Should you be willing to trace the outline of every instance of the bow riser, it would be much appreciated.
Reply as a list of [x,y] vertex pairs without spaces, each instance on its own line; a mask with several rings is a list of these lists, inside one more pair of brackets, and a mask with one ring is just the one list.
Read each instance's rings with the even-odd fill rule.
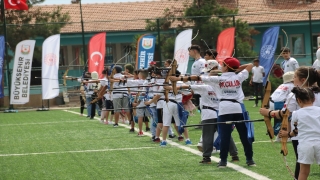
[[[271,84],[268,80],[265,87],[265,92],[261,106],[263,108],[269,109],[269,101],[271,94]],[[264,120],[267,127],[267,131],[270,138],[271,139],[275,138],[274,137],[274,130],[272,126],[270,117],[266,116],[264,116]]]

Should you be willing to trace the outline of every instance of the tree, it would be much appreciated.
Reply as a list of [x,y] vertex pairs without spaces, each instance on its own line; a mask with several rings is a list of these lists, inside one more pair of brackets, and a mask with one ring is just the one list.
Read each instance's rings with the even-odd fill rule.
[[[41,10],[41,7],[32,7],[33,5],[41,3],[46,0],[28,0],[29,11],[5,10],[5,15],[7,26],[7,38],[8,48],[11,52],[15,52],[15,47],[20,41],[28,39],[34,39],[37,37],[41,37],[46,38],[51,35],[60,33],[60,29],[65,26],[70,19],[69,13],[61,13],[62,8],[60,7],[55,8],[53,11],[47,12]],[[33,64],[41,64],[41,48],[36,47],[34,51],[34,60]],[[0,34],[4,34],[3,25],[3,11],[0,15],[1,21]],[[9,55],[6,55],[4,63],[8,63],[12,60],[13,56]],[[0,101],[0,106],[4,104]]]
[[[187,28],[192,28],[194,32],[199,31],[199,35],[192,43],[200,45],[202,49],[208,49],[202,39],[206,41],[210,48],[214,48],[217,42],[217,38],[221,31],[227,28],[235,26],[236,28],[236,53],[237,57],[255,57],[256,53],[251,50],[254,42],[251,36],[259,33],[259,32],[250,27],[246,22],[236,18],[238,11],[237,9],[234,10],[223,7],[216,2],[216,0],[186,0],[184,3],[185,9],[182,11],[174,7],[168,8],[164,11],[164,16],[160,20],[160,30],[166,30],[175,26],[178,33]],[[161,40],[161,44],[162,53],[165,58],[173,58],[175,35],[162,35]],[[147,20],[146,30],[151,31],[157,30],[157,21]]]

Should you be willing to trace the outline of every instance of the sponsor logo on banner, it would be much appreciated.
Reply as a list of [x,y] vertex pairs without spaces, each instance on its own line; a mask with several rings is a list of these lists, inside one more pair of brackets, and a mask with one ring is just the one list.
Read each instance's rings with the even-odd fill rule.
[[30,88],[31,77],[32,61],[34,48],[35,44],[35,40],[27,40],[20,42],[16,47],[13,69],[11,87],[10,105],[11,104],[24,104],[28,102],[29,102]]
[[188,61],[189,59],[189,51],[185,49],[180,49],[176,52],[175,56],[175,60],[176,59],[178,63],[184,63]]
[[143,38],[142,41],[142,47],[145,49],[151,49],[153,46],[153,38]]
[[155,39],[154,35],[146,34],[140,37],[137,43],[137,48],[136,63],[136,67],[137,69],[148,68],[150,64],[150,62],[154,61],[155,40]]
[[21,48],[21,53],[26,55],[30,53],[30,45],[22,45]]
[[260,53],[261,51],[261,56],[266,59],[270,59],[274,56],[275,50],[275,48],[271,45],[264,45],[264,47],[263,45],[261,49]]
[[54,66],[56,61],[57,61],[57,58],[55,54],[51,53],[50,53],[46,55],[45,58],[45,64],[49,66]]

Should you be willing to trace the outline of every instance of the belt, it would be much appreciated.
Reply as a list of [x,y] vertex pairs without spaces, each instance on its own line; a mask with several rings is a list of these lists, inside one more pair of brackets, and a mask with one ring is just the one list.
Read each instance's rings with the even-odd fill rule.
[[209,109],[217,112],[217,110],[216,109],[212,107],[206,106],[204,106],[203,104],[202,109]]
[[239,103],[240,104],[237,100],[231,99],[220,99],[220,103],[222,101],[229,101],[235,103]]
[[[174,103],[177,104],[178,104],[178,102],[174,100],[170,99],[169,100],[169,101]],[[163,98],[161,98],[157,101],[164,100],[166,99]]]
[[128,93],[118,92],[113,92],[113,94],[121,94],[128,95]]

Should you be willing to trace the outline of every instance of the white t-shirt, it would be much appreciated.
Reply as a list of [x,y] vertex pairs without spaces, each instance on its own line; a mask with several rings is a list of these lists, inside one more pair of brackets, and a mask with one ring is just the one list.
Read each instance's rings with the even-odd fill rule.
[[[300,108],[296,101],[295,95],[291,92],[287,97],[287,99],[285,103],[285,104],[290,112],[293,112],[299,109],[300,109]],[[315,106],[320,107],[320,93],[316,93],[318,94],[315,94],[315,100],[313,104]],[[292,122],[291,123],[291,128],[293,131],[294,127],[294,126]],[[290,139],[294,140],[297,140],[297,137],[293,137]]]
[[[160,95],[160,98],[162,99],[166,98],[164,96],[164,93],[160,93],[160,92],[164,91],[163,86],[153,86],[152,89],[152,91],[156,91],[152,94],[156,95]],[[161,85],[163,84],[165,80],[163,79],[155,79],[155,82],[153,82],[157,85]],[[163,108],[163,100],[159,100],[156,105],[157,107],[157,109],[159,109]]]
[[99,79],[100,81],[100,83],[102,87],[108,85],[108,79],[104,77],[103,79]]
[[259,67],[254,66],[252,69],[253,77],[253,82],[258,83],[262,83],[263,81],[263,73],[265,73],[264,68],[261,66],[257,66]]
[[214,86],[204,85],[192,85],[190,86],[193,91],[198,94],[201,94],[200,102],[201,114],[201,120],[205,120],[215,118],[217,118],[217,112],[211,109],[202,109],[204,105],[205,106],[211,107],[213,108],[217,110],[218,110],[219,106],[219,100],[215,92],[216,90],[212,87]]
[[296,121],[299,134],[298,132],[297,138],[299,142],[311,141],[320,139],[320,107],[314,106],[308,106],[310,107],[305,107],[293,112],[292,117],[292,123],[293,125]]
[[99,84],[95,83],[89,83],[91,82],[87,83],[86,88],[87,88],[86,97],[91,97],[91,96],[94,92],[94,90],[98,89]]
[[[128,94],[128,89],[126,88],[125,87],[128,85],[123,85],[122,81],[119,85],[119,82],[114,82],[113,84],[113,88],[117,88],[121,88],[121,89],[113,90],[112,93],[112,98],[122,98],[123,96],[123,94]],[[116,73],[114,76],[114,78],[119,79],[123,79],[124,77],[125,76],[120,73]],[[117,91],[117,90],[121,90],[122,91]],[[123,88],[120,87],[124,87],[125,88]]]
[[244,70],[237,74],[233,72],[226,72],[219,76],[202,77],[203,82],[211,85],[212,84],[217,84],[219,85],[219,89],[220,93],[221,98],[218,96],[219,99],[229,99],[236,100],[238,103],[234,103],[230,101],[220,101],[219,106],[219,115],[231,114],[230,113],[230,112],[235,113],[242,113],[242,109],[240,103],[243,103],[244,95],[243,91],[242,90],[242,82],[247,79],[249,75],[248,71],[245,68]]
[[292,88],[293,90],[294,84],[292,82],[288,82],[288,83],[281,84],[273,93],[271,96],[271,99],[275,102],[285,102],[286,99],[289,93],[291,93]]
[[314,68],[317,70],[320,70],[320,60],[316,59],[312,66]]
[[199,75],[203,72],[202,71],[205,67],[206,60],[202,58],[199,59],[194,61],[196,62],[193,63],[193,64],[191,68],[191,74],[194,75]]
[[281,64],[282,70],[283,68],[284,73],[292,71],[295,71],[298,67],[299,69],[299,65],[296,59],[291,57],[290,58],[289,60],[284,60]]
[[[143,86],[144,84],[144,80],[140,79],[135,79],[137,80],[127,80],[126,86],[128,87],[135,86]],[[139,93],[136,91],[142,91],[143,89],[143,87],[137,87],[133,88],[130,88],[130,93]],[[137,105],[137,107],[141,107],[145,106],[144,104],[142,105],[141,101],[139,105]],[[142,97],[143,96],[143,92],[140,92],[140,96]]]

